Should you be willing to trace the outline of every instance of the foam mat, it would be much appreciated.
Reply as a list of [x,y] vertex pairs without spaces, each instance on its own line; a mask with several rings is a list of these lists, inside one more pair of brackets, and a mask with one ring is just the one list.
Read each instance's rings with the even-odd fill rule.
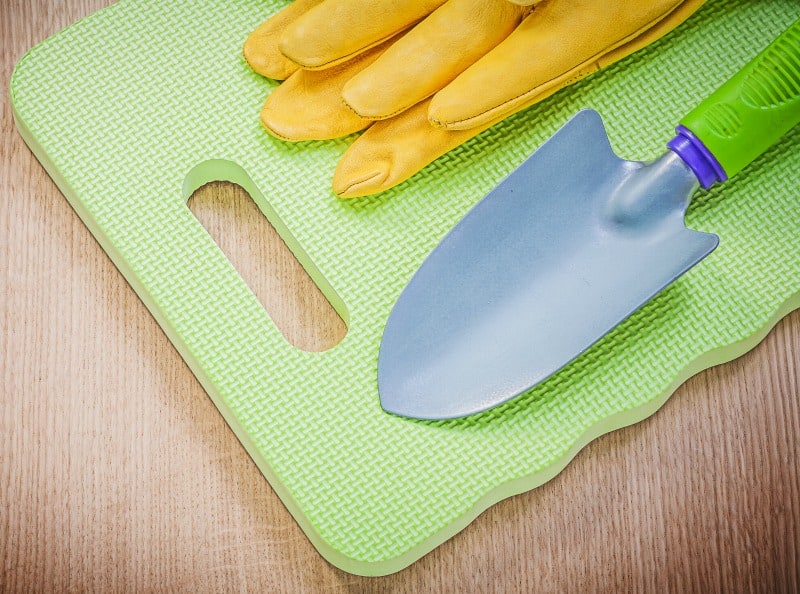
[[[459,421],[421,422],[388,415],[380,407],[375,379],[381,332],[394,301],[423,259],[463,214],[580,108],[593,107],[602,113],[615,150],[623,157],[646,160],[660,155],[679,118],[800,16],[800,5],[790,0],[711,0],[683,26],[650,47],[488,130],[402,185],[378,197],[341,202],[329,188],[336,162],[353,138],[293,145],[275,139],[263,132],[258,117],[263,99],[276,85],[251,72],[240,55],[246,35],[280,5],[270,0],[124,0],[84,19],[33,48],[19,63],[12,77],[11,97],[19,130],[78,213],[155,316],[257,464],[320,553],[336,566],[354,573],[373,575],[398,571],[461,529],[490,504],[548,481],[593,437],[651,415],[693,373],[739,355],[756,344],[780,317],[800,305],[800,127],[794,130],[729,184],[698,194],[686,219],[690,227],[719,234],[722,244],[712,255],[550,380],[499,408]],[[325,353],[302,352],[288,344],[238,274],[188,208],[186,199],[201,184],[222,178],[244,186],[348,324],[346,339]]]

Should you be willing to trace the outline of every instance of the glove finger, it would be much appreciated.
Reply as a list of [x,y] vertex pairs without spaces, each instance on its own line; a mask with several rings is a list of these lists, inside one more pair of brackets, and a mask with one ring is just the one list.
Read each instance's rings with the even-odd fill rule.
[[377,59],[395,39],[391,39],[383,44],[365,52],[350,61],[328,69],[319,71],[298,70],[279,86],[267,97],[261,112],[261,123],[273,136],[290,141],[321,140],[342,137],[365,128],[372,122],[355,114],[341,99],[342,87],[354,74]]
[[402,31],[429,14],[446,0],[328,0],[313,8],[287,26],[282,35],[279,44],[280,51],[293,62],[306,69],[324,69],[348,60],[366,49],[373,47]]
[[406,180],[440,156],[465,142],[496,122],[489,122],[484,125],[465,130],[451,131],[432,127],[427,120],[428,102],[421,102],[394,118],[375,122],[351,145],[340,160],[333,177],[333,190],[340,198],[352,198],[370,195],[389,189]]
[[248,36],[243,47],[243,55],[245,60],[256,73],[266,77],[278,80],[283,80],[287,78],[298,69],[297,65],[283,55],[278,48],[278,42],[282,33],[287,26],[305,13],[323,0],[296,0],[264,22]]
[[[647,42],[675,27],[702,4],[702,0],[655,0],[651,2],[636,2],[632,0],[616,0],[612,2],[597,2],[593,0],[552,0],[540,3],[514,32],[499,45],[433,97],[428,117],[433,125],[453,129],[467,128],[508,115],[532,104],[608,64],[610,58],[619,59],[642,46],[634,41],[640,37]],[[658,35],[645,35],[651,30]]]
[[450,82],[460,73],[508,36],[520,22],[527,9],[512,4],[506,0],[449,0],[395,43],[374,63],[352,78],[343,89],[344,100],[359,115],[374,119],[383,119],[391,117],[429,97]]
[[598,60],[599,67],[603,68],[614,63],[643,48],[667,34],[682,23],[704,4],[705,0],[684,0],[681,5],[660,21],[643,33],[630,41],[608,52]]

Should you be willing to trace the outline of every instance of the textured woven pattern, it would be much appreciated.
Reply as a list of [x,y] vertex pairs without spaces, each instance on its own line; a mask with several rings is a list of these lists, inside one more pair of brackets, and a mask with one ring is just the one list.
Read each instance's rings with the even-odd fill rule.
[[[332,171],[350,139],[295,145],[273,139],[261,129],[257,118],[264,97],[275,85],[250,72],[239,53],[246,34],[278,7],[264,0],[198,0],[194,1],[125,0],[83,20],[29,51],[16,69],[10,90],[20,129],[76,209],[156,316],[260,467],[320,551],[335,564],[358,573],[386,573],[415,560],[499,498],[537,485],[559,470],[589,437],[649,415],[688,374],[738,353],[775,320],[777,313],[799,305],[800,254],[800,129],[796,129],[728,185],[697,196],[688,216],[689,226],[721,235],[719,249],[574,363],[536,389],[493,411],[457,422],[417,422],[387,415],[380,409],[376,384],[376,361],[381,332],[394,300],[426,255],[467,210],[580,108],[592,107],[602,112],[615,150],[626,158],[650,159],[661,153],[678,119],[800,15],[800,7],[792,0],[713,0],[674,33],[627,60],[498,125],[381,197],[341,202],[329,190]],[[340,311],[350,330],[343,342],[325,353],[304,353],[290,346],[185,203],[192,189],[211,179],[228,179],[246,186]]]

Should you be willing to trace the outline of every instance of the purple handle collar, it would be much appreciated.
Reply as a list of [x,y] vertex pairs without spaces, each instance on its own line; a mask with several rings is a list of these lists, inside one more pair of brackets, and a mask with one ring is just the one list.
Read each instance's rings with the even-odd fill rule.
[[677,135],[666,145],[675,153],[690,167],[697,177],[700,184],[704,189],[709,189],[714,183],[727,181],[728,177],[721,165],[700,139],[695,136],[691,131],[680,124],[676,129]]

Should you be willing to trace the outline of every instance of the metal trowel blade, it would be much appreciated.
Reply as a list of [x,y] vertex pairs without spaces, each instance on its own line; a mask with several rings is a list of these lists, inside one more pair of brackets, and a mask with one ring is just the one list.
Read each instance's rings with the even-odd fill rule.
[[379,353],[378,382],[381,405],[388,412],[420,419],[451,419],[485,411],[523,393],[566,365],[717,246],[718,236],[686,229],[683,218],[690,199],[698,180],[680,158],[670,152],[650,164],[628,161],[614,155],[598,112],[586,110],[579,113],[483,199],[457,224],[425,261],[400,296],[386,324]]

